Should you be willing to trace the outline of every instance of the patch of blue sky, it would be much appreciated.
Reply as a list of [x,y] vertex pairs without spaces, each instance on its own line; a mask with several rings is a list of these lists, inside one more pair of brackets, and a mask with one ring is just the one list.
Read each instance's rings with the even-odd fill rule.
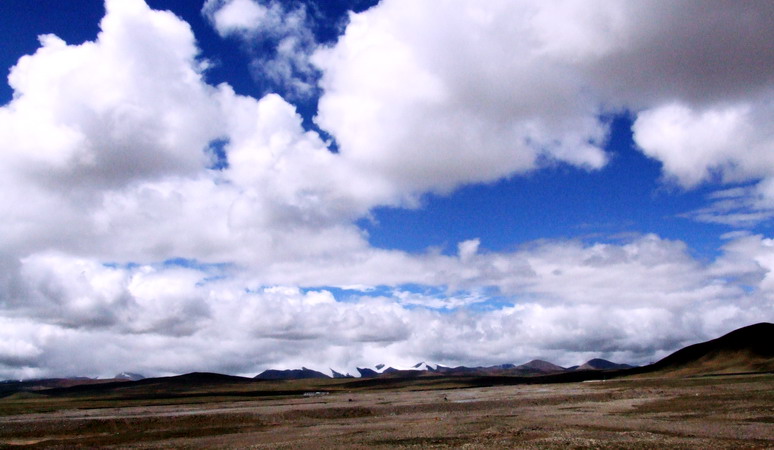
[[224,280],[227,280],[229,277],[226,275],[213,275],[215,276],[210,276],[203,278],[199,281],[196,284],[197,287],[201,287],[206,285]]
[[377,208],[372,211],[372,218],[362,219],[357,224],[368,232],[370,243],[375,247],[419,253],[432,248],[448,255],[456,254],[458,242],[479,237],[482,251],[510,251],[525,243],[541,239],[570,239],[597,240],[626,235],[655,233],[664,238],[683,240],[700,256],[711,258],[717,255],[721,235],[730,230],[727,226],[716,224],[700,224],[684,217],[685,213],[704,206],[712,187],[702,187],[687,191],[662,178],[660,164],[641,153],[633,142],[630,116],[622,113],[610,121],[610,135],[605,147],[610,159],[602,170],[590,171],[559,163],[493,183],[464,186],[448,196],[427,195],[419,209]]
[[473,301],[468,304],[467,308],[472,311],[479,312],[493,311],[511,307],[518,303],[520,300],[512,296],[504,295],[500,292],[500,289],[494,286],[484,286],[477,289],[469,294],[475,297],[477,301]]
[[518,301],[512,297],[500,296],[495,296],[488,298],[484,301],[471,304],[468,309],[475,312],[485,312],[501,310],[503,309],[512,307],[518,303]]
[[227,263],[203,263],[194,259],[180,258],[173,258],[157,263],[143,264],[135,262],[103,262],[102,266],[109,268],[132,271],[144,266],[149,266],[157,268],[182,268],[195,270],[207,274],[199,283],[206,283],[225,279],[229,276],[228,272],[233,268],[233,264]]
[[494,287],[479,288],[474,291],[461,289],[452,291],[446,286],[436,286],[416,284],[404,284],[395,286],[353,287],[349,288],[345,287],[324,286],[306,287],[300,290],[305,294],[309,292],[322,291],[330,292],[337,302],[352,303],[369,298],[389,298],[395,300],[405,308],[410,309],[423,308],[443,312],[451,312],[463,308],[469,308],[473,310],[494,310],[512,306],[514,301],[505,296],[500,295],[498,289]]
[[114,269],[133,270],[138,268],[143,265],[138,263],[132,262],[125,263],[109,262],[105,262],[101,264],[104,267]]
[[358,301],[363,298],[391,297],[395,287],[387,286],[369,286],[347,287],[326,286],[303,287],[300,291],[304,294],[311,292],[326,291],[331,293],[337,302],[348,303],[353,303]]
[[211,142],[206,150],[211,160],[211,163],[208,169],[215,170],[224,170],[228,168],[229,164],[226,150],[226,146],[230,143],[228,139],[218,139]]
[[745,293],[749,295],[754,293],[759,289],[755,286],[754,286],[747,284],[741,284],[739,285],[738,285]]
[[214,273],[220,273],[226,271],[234,265],[230,263],[203,263],[195,259],[182,258],[178,257],[165,260],[160,265],[163,267],[179,267],[188,269],[192,269],[203,272]]

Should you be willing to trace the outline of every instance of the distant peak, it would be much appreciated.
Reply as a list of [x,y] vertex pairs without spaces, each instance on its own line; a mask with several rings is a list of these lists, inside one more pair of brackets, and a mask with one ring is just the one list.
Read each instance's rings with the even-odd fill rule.
[[535,359],[527,363],[517,366],[517,368],[528,369],[533,369],[542,372],[560,372],[565,370],[565,368],[544,360]]
[[135,373],[129,372],[123,372],[114,376],[115,379],[120,380],[125,380],[136,381],[141,380],[145,378],[143,375]]

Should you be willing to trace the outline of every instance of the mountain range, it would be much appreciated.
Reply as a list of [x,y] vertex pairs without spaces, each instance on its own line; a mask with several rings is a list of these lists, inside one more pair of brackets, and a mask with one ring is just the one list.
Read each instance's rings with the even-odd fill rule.
[[[508,364],[470,367],[464,366],[450,367],[422,362],[407,368],[397,368],[383,364],[379,364],[373,368],[357,368],[360,378],[435,376],[479,376],[483,375],[524,376],[536,376],[569,372],[580,370],[612,370],[632,368],[632,366],[625,364],[620,364],[597,358],[580,365],[567,368],[562,367],[547,361],[535,360],[520,365]],[[281,370],[269,369],[259,374],[254,378],[265,380],[284,380],[338,378],[356,378],[349,374],[342,374],[331,369],[332,375],[309,369],[304,368],[300,369]]]

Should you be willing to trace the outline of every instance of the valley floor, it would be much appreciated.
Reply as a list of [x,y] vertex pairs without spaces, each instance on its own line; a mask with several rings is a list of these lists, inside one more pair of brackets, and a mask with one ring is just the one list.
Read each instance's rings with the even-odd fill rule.
[[97,402],[87,398],[51,399],[29,394],[0,399],[0,448],[68,447],[175,448],[478,448],[774,448],[774,374],[680,379],[620,379],[602,382],[484,387],[461,389],[333,391],[328,395],[312,394],[261,398],[193,397],[180,401]]

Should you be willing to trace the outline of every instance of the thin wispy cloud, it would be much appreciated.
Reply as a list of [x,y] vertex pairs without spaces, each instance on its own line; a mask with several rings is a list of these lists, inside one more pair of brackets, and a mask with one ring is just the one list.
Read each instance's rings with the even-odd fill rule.
[[304,5],[286,6],[280,1],[260,2],[253,0],[206,0],[202,12],[221,36],[225,38],[231,37],[242,41],[243,49],[251,56],[250,68],[256,81],[276,90],[293,100],[299,98],[304,99],[317,94],[317,80],[320,74],[310,61],[311,55],[319,45],[311,29],[311,23]]

